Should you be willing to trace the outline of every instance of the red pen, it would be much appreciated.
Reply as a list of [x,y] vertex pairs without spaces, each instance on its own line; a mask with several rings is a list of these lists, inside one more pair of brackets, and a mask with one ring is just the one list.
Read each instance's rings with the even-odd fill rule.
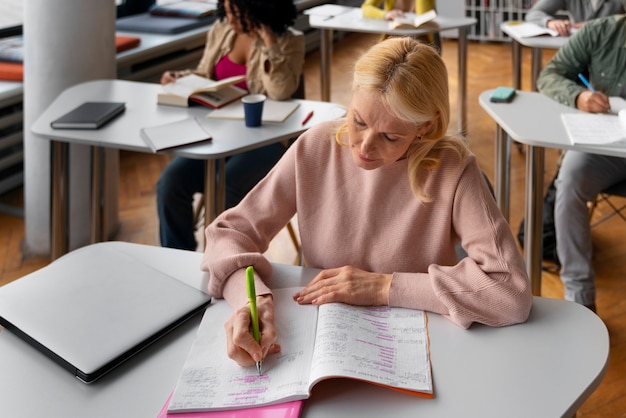
[[302,125],[304,125],[310,120],[314,113],[314,111],[310,111],[306,116],[302,122]]

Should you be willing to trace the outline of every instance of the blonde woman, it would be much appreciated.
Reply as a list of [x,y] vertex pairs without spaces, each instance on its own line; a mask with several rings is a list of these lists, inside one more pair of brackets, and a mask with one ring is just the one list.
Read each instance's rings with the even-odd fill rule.
[[[356,305],[385,305],[425,310],[443,315],[465,329],[475,322],[496,326],[504,326],[525,321],[529,315],[532,299],[524,263],[508,224],[499,211],[487,187],[475,157],[468,149],[463,138],[447,134],[450,115],[447,72],[443,61],[434,49],[411,38],[397,37],[377,43],[357,61],[354,71],[353,96],[346,119],[320,124],[301,135],[267,176],[235,207],[223,213],[206,230],[206,249],[201,268],[209,272],[209,293],[228,301],[235,311],[225,325],[229,356],[242,366],[251,366],[268,354],[280,351],[280,337],[275,330],[273,298],[267,284],[272,274],[271,264],[263,255],[272,239],[296,213],[307,266],[323,269],[304,289],[292,296],[300,304],[319,304],[338,302]],[[245,268],[254,265],[262,344],[257,344],[249,332],[250,316],[245,285]],[[469,256],[459,260],[454,252],[459,242]]]

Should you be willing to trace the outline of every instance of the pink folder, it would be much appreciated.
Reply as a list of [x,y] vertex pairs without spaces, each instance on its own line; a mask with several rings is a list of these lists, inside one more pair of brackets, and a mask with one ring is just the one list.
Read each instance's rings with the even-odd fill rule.
[[303,404],[303,400],[289,402],[261,407],[221,411],[199,412],[167,413],[168,406],[172,395],[170,395],[156,418],[299,418]]

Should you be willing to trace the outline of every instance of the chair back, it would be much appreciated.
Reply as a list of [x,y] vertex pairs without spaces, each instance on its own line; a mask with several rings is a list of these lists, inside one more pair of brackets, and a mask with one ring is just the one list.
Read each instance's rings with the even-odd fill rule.
[[304,73],[301,74],[301,75],[299,84],[297,90],[293,93],[292,98],[295,99],[305,99],[305,80]]

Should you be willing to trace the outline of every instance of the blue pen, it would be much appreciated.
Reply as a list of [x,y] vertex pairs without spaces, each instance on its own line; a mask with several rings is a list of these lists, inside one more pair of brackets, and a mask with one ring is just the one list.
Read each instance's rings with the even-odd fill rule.
[[588,80],[584,77],[582,73],[578,73],[578,75],[579,79],[583,82],[586,87],[595,94],[596,93],[598,93]]

